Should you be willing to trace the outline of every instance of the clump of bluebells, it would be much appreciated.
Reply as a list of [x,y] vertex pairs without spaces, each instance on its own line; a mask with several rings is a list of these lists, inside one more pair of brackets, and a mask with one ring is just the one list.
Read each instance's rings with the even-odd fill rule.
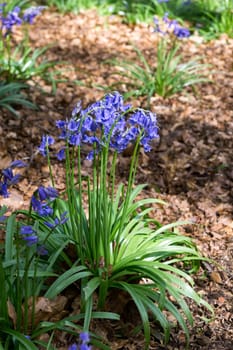
[[[117,294],[126,293],[134,303],[141,317],[145,338],[145,348],[148,348],[150,337],[150,325],[152,317],[163,326],[165,343],[169,338],[171,326],[164,309],[172,314],[183,329],[188,341],[188,331],[186,320],[192,321],[192,316],[185,299],[189,298],[211,310],[208,304],[192,289],[193,282],[189,274],[185,272],[188,268],[177,268],[184,263],[190,264],[190,271],[195,271],[201,258],[191,239],[171,231],[178,223],[170,224],[163,227],[149,215],[153,208],[153,203],[164,204],[164,202],[154,198],[137,200],[145,185],[134,185],[140,146],[146,152],[151,151],[153,140],[159,138],[156,114],[140,108],[133,109],[131,105],[125,103],[119,91],[108,94],[102,99],[84,108],[78,103],[73,110],[69,119],[59,120],[56,124],[60,133],[58,142],[63,144],[57,155],[58,160],[65,161],[66,188],[64,193],[59,195],[55,183],[56,178],[53,173],[51,153],[56,139],[49,135],[44,135],[38,149],[43,156],[48,158],[52,186],[40,186],[33,194],[28,211],[19,211],[24,215],[23,220],[14,224],[15,214],[7,220],[7,235],[5,262],[7,283],[16,285],[15,295],[5,293],[4,300],[11,300],[16,294],[16,302],[12,301],[16,308],[17,324],[14,335],[20,343],[25,340],[16,333],[23,331],[33,339],[37,337],[39,329],[35,327],[37,298],[42,296],[48,300],[53,300],[69,287],[76,288],[80,295],[80,314],[71,316],[78,324],[82,321],[85,332],[81,333],[79,341],[69,346],[69,350],[90,350],[90,343],[98,345],[99,340],[93,336],[90,342],[89,331],[92,318],[106,318],[119,321],[120,315],[106,309],[107,299],[113,290],[117,288]],[[130,146],[133,148],[130,167],[127,181],[116,186],[117,156]],[[22,164],[17,161],[12,163],[9,170],[3,172],[3,182],[9,185],[7,181],[15,182],[11,169]],[[82,168],[83,150],[91,162],[91,174],[83,176]],[[69,317],[64,329],[67,333],[70,324],[72,333],[77,326]],[[8,314],[7,309],[2,316],[0,307],[0,335],[1,333],[1,321]],[[0,214],[1,225],[5,224],[4,209]],[[139,283],[142,277],[150,279],[150,284]],[[28,312],[32,297],[33,312]],[[62,330],[62,322],[57,326]],[[49,333],[46,325],[44,332]],[[48,277],[52,277],[51,285]],[[51,329],[57,328],[55,323]],[[39,330],[40,335],[44,330]]]
[[187,28],[181,27],[177,21],[178,20],[170,20],[168,17],[168,13],[165,13],[165,14],[162,19],[162,24],[159,19],[160,18],[154,17],[154,21],[155,27],[154,31],[163,35],[168,35],[173,34],[176,38],[180,39],[187,38],[190,36],[190,32]]
[[18,26],[24,23],[27,23],[32,24],[34,21],[35,17],[41,14],[42,10],[45,9],[45,6],[31,7],[27,9],[22,12],[20,7],[19,6],[15,6],[12,10],[5,13],[6,11],[5,12],[6,3],[1,3],[0,6],[0,14],[1,28],[2,36],[6,37],[6,36],[10,34],[15,26]]
[[122,69],[113,73],[124,77],[123,85],[126,81],[128,90],[124,93],[128,96],[147,96],[148,108],[150,107],[151,99],[156,93],[164,98],[169,97],[178,92],[181,92],[185,87],[199,83],[209,81],[206,77],[206,71],[207,65],[201,64],[198,58],[187,62],[183,62],[182,52],[183,44],[191,34],[188,28],[181,26],[177,20],[169,19],[168,13],[165,13],[161,20],[159,17],[154,17],[154,33],[158,33],[159,39],[155,49],[154,57],[157,59],[154,63],[147,60],[140,48],[134,47],[139,61],[139,64],[134,61],[123,61],[113,60],[114,63]]
[[[17,112],[13,109],[12,105],[18,103],[35,109],[35,105],[26,99],[19,93],[21,89],[24,90],[32,87],[26,83],[30,80],[34,80],[34,78],[39,76],[42,79],[53,83],[53,89],[56,89],[56,81],[53,76],[59,75],[60,71],[54,71],[54,67],[57,63],[56,61],[52,61],[47,59],[45,54],[49,47],[48,46],[35,49],[30,47],[30,42],[28,32],[29,28],[33,24],[36,17],[41,14],[45,7],[46,6],[34,6],[23,10],[18,6],[12,7],[10,9],[10,4],[2,3],[0,7],[0,74],[3,78],[3,91],[6,96],[5,87],[7,85],[7,94],[11,97],[7,99],[8,103],[5,102],[2,106],[17,115]],[[14,29],[19,26],[23,26],[23,37],[21,41],[14,41]],[[36,80],[34,85],[38,85],[38,81]],[[14,97],[18,101],[14,102]]]
[[[60,131],[60,139],[64,140],[64,147],[57,153],[57,157],[60,161],[65,158],[67,145],[74,147],[82,146],[85,144],[91,146],[91,149],[86,158],[93,161],[94,156],[101,152],[104,147],[108,147],[109,149],[118,153],[122,153],[131,143],[135,143],[138,138],[140,138],[140,144],[146,153],[151,150],[151,143],[153,139],[158,138],[158,129],[156,115],[149,111],[143,109],[131,110],[131,105],[124,104],[123,97],[118,92],[106,95],[104,99],[92,104],[85,109],[81,109],[80,105],[73,110],[71,118],[65,121],[61,120],[55,123]],[[43,135],[41,144],[38,149],[43,156],[47,156],[49,146],[54,144],[54,138],[47,135]]]

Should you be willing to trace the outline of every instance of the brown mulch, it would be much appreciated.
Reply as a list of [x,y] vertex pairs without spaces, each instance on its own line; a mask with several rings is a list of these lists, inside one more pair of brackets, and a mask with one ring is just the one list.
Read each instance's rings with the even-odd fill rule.
[[[194,89],[186,89],[181,93],[165,100],[157,95],[152,98],[151,109],[157,113],[160,129],[160,141],[150,154],[141,154],[140,164],[136,181],[148,184],[145,195],[164,199],[169,205],[154,210],[155,218],[164,223],[190,219],[195,223],[180,230],[193,238],[204,256],[213,259],[214,263],[204,263],[201,272],[195,278],[196,288],[215,309],[215,318],[210,322],[205,324],[203,310],[199,310],[195,305],[191,305],[195,321],[194,327],[190,329],[191,337],[189,349],[196,350],[229,350],[233,349],[233,206],[233,62],[232,58],[233,40],[223,36],[210,42],[205,42],[197,35],[183,42],[182,50],[186,60],[201,56],[203,63],[211,64],[209,76],[212,82],[199,85]],[[55,121],[68,115],[70,109],[79,99],[85,105],[103,96],[104,92],[95,86],[110,86],[117,78],[110,74],[116,69],[105,61],[113,58],[132,59],[136,57],[131,43],[139,47],[151,62],[155,62],[155,55],[158,38],[149,25],[127,26],[118,17],[100,18],[93,10],[75,15],[63,15],[49,11],[38,18],[30,33],[30,39],[33,47],[39,47],[53,43],[48,52],[48,58],[60,61],[66,83],[59,83],[55,96],[50,93],[50,87],[41,82],[43,88],[48,94],[32,89],[31,97],[39,107],[38,111],[19,109],[20,118],[15,118],[4,111],[0,110],[0,168],[4,168],[14,159],[26,160],[29,164],[24,180],[12,191],[10,199],[0,199],[1,203],[13,208],[26,206],[29,198],[38,185],[48,183],[48,169],[46,163],[36,152],[42,134],[50,133],[56,136]],[[102,323],[96,325],[96,330],[111,341],[111,348],[126,350],[142,349],[141,339],[126,331],[117,339],[114,328],[110,331],[110,326]],[[168,349],[184,349],[184,335],[174,327]],[[152,338],[150,349],[164,349],[157,332],[152,325]],[[129,158],[121,158],[118,180],[125,181]],[[134,106],[146,106],[146,98],[136,98],[132,100]],[[63,188],[61,168],[57,167],[57,180],[59,189]],[[22,34],[18,31],[16,38]]]

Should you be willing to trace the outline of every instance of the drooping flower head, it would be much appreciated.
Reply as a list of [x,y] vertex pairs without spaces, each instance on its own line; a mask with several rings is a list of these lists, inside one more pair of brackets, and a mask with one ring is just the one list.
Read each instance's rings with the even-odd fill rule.
[[38,236],[37,236],[35,231],[33,227],[29,225],[23,225],[25,226],[21,226],[20,233],[20,234],[22,238],[26,243],[26,245],[30,247],[30,246],[35,245],[38,241]]
[[9,196],[8,188],[13,185],[17,184],[20,180],[21,179],[21,175],[19,174],[14,174],[13,169],[16,168],[20,168],[25,167],[28,165],[24,162],[19,160],[15,160],[10,164],[8,168],[3,169],[0,173],[0,195],[1,195],[6,198],[7,197]]
[[[92,145],[92,149],[86,158],[92,159],[95,153],[100,152],[102,148],[107,146],[111,149],[120,153],[126,149],[130,143],[134,143],[140,134],[141,137],[140,143],[146,152],[150,150],[149,144],[153,138],[158,137],[158,131],[157,122],[155,114],[140,109],[132,110],[131,105],[125,104],[122,96],[119,92],[115,92],[106,95],[104,98],[90,105],[85,109],[81,109],[80,103],[73,111],[70,119],[65,121],[59,120],[56,124],[60,131],[60,139],[65,140],[70,146],[81,146],[84,144]],[[60,159],[64,159],[64,148],[56,154]]]
[[80,340],[79,345],[75,343],[69,346],[68,349],[69,350],[91,350],[91,346],[87,344],[90,342],[90,337],[89,333],[85,332],[81,332],[79,338]]
[[51,206],[50,206],[48,202],[50,202],[54,200],[54,199],[58,197],[58,193],[56,189],[50,186],[48,187],[40,186],[36,192],[33,195],[31,199],[31,203],[33,210],[37,212],[40,216],[49,216],[53,214],[53,210]]
[[22,24],[22,20],[19,15],[20,13],[20,7],[16,6],[12,11],[9,11],[5,17],[1,16],[2,26],[2,30],[3,30],[7,33],[11,32],[13,27],[13,26],[17,25],[21,25]]
[[181,27],[177,21],[175,20],[170,20],[168,17],[168,13],[165,13],[162,19],[162,23],[156,16],[154,19],[155,28],[154,31],[162,34],[163,36],[171,34],[180,39],[189,37],[190,36],[190,32],[187,28]]
[[39,145],[38,150],[43,156],[47,156],[48,152],[48,150],[49,146],[53,144],[54,142],[54,138],[51,136],[47,135],[43,135],[42,138],[42,140],[40,146]]
[[32,24],[36,16],[39,16],[37,15],[41,14],[42,10],[46,8],[45,6],[40,6],[36,7],[34,6],[32,7],[31,7],[25,10],[23,16],[23,21]]

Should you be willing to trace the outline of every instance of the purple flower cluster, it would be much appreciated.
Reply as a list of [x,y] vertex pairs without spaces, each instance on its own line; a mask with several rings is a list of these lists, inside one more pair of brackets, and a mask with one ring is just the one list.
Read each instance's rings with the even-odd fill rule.
[[22,162],[24,161],[17,160],[15,161],[13,161],[8,168],[2,170],[0,174],[0,195],[6,198],[10,196],[9,195],[8,189],[9,187],[18,183],[21,177],[21,175],[19,174],[14,175],[13,170],[15,168],[19,168],[26,167],[26,163]]
[[[66,145],[75,146],[81,146],[84,144],[88,144],[92,146],[92,151],[88,154],[87,159],[93,159],[94,153],[100,152],[102,148],[108,146],[113,150],[120,153],[128,147],[130,143],[134,143],[139,136],[140,142],[146,152],[151,150],[151,141],[158,136],[158,129],[156,115],[151,112],[140,109],[132,110],[130,104],[124,104],[123,97],[117,92],[108,94],[102,99],[90,105],[85,109],[81,109],[80,104],[75,107],[73,111],[70,119],[65,121],[61,120],[57,121],[56,125],[60,131],[60,139],[64,140]],[[44,157],[47,153],[48,147],[54,140],[49,136],[43,136],[39,151]],[[65,158],[65,146],[57,154],[58,159],[61,160]]]
[[186,28],[180,26],[176,20],[170,20],[168,19],[168,15],[166,12],[163,18],[162,17],[163,24],[163,28],[161,28],[159,20],[155,16],[154,20],[155,26],[155,31],[164,35],[171,33],[180,39],[189,37],[190,35],[190,31]]
[[73,344],[70,346],[69,346],[68,350],[91,350],[91,346],[87,344],[90,342],[90,337],[88,333],[86,332],[82,332],[84,333],[80,333],[80,339],[81,343],[79,344]]
[[45,223],[49,228],[54,229],[56,226],[65,224],[68,221],[67,212],[66,210],[65,212],[61,214],[60,218],[56,217],[53,222],[46,221]]
[[47,156],[49,146],[53,144],[54,142],[54,138],[51,136],[45,135],[41,137],[43,138],[42,139],[40,147],[38,149],[40,153],[44,156]]
[[51,206],[46,202],[49,201],[53,201],[56,197],[57,199],[58,194],[57,190],[54,188],[49,186],[49,187],[40,186],[34,195],[32,196],[31,203],[33,210],[37,212],[40,216],[49,216],[53,214],[53,210]]
[[36,7],[35,6],[31,7],[25,10],[23,14],[23,21],[29,23],[29,24],[33,24],[33,22],[36,16],[39,16],[37,15],[41,14],[42,10],[46,8],[45,6],[40,6]]
[[[50,186],[46,187],[40,186],[37,190],[32,197],[31,201],[31,205],[34,211],[42,217],[46,217],[46,219],[51,221],[45,221],[44,224],[52,229],[59,225],[66,223],[68,219],[67,216],[67,212],[62,213],[59,218],[54,219],[51,217],[49,217],[53,215],[53,208],[48,204],[58,197],[58,193],[56,189]],[[22,240],[26,241],[26,245],[29,247],[38,243],[38,237],[35,230],[32,226],[28,225],[23,225],[25,226],[21,226],[20,232]],[[37,248],[37,254],[41,256],[49,254],[46,248],[44,245],[39,245]]]
[[50,203],[58,197],[58,191],[54,188],[50,186],[46,187],[42,186],[41,185],[33,195],[31,199],[31,204],[34,211],[42,217],[46,217],[47,221],[44,222],[45,225],[50,228],[53,229],[59,225],[63,225],[64,224],[68,221],[67,212],[62,213],[59,217],[55,217],[55,219],[51,216],[53,216],[53,209],[50,204]]
[[[26,246],[30,247],[37,244],[38,242],[38,236],[33,226],[29,225],[23,225],[22,227],[21,225],[20,232],[21,238],[26,242]],[[48,254],[48,252],[44,245],[39,245],[37,248],[37,254],[41,256],[44,256]]]
[[38,238],[35,231],[33,227],[29,225],[23,225],[25,226],[21,226],[20,233],[23,240],[26,241],[26,245],[30,247],[38,242]]
[[7,35],[12,31],[13,27],[17,25],[21,25],[23,23],[28,23],[32,24],[34,20],[35,17],[41,13],[41,12],[45,7],[46,6],[31,7],[25,10],[21,17],[21,10],[19,6],[15,6],[12,10],[5,14],[4,9],[6,5],[6,3],[1,3],[0,6],[0,16],[1,28],[2,34],[3,32],[5,36]]

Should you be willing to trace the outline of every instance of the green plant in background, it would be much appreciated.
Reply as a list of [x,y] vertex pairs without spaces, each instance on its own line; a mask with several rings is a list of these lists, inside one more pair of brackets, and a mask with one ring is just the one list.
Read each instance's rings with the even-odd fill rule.
[[183,20],[189,21],[195,30],[196,30],[207,39],[211,39],[218,36],[222,33],[227,33],[231,38],[233,35],[233,4],[232,0],[188,0],[186,1],[170,1],[166,2],[167,10],[172,17],[178,17]]
[[48,0],[46,3],[50,6],[55,6],[59,11],[63,13],[72,12],[76,14],[78,14],[81,10],[86,9],[100,7],[101,5],[101,0]]
[[25,95],[21,92],[28,88],[29,87],[25,84],[19,83],[9,83],[2,81],[0,81],[0,108],[4,108],[9,111],[16,116],[18,116],[18,113],[16,107],[19,106],[24,106],[28,108],[35,109],[36,109],[36,106],[32,103],[26,99]]
[[192,86],[199,83],[208,81],[205,72],[208,66],[200,63],[200,59],[196,59],[184,63],[182,55],[179,52],[182,46],[178,41],[179,38],[186,38],[191,34],[187,29],[183,28],[174,20],[169,20],[166,14],[163,18],[163,27],[161,28],[159,20],[155,17],[155,31],[161,34],[161,37],[158,43],[156,56],[157,60],[155,65],[151,65],[146,59],[142,52],[138,48],[134,47],[140,64],[135,63],[132,61],[125,61],[121,62],[117,60],[110,61],[119,67],[121,69],[113,73],[121,76],[125,78],[124,82],[117,82],[116,85],[124,84],[129,89],[125,96],[147,96],[149,107],[151,98],[156,93],[165,98],[181,91],[188,86]]
[[[44,135],[38,151],[47,158],[50,171],[52,187],[40,186],[32,197],[29,211],[20,211],[25,217],[27,221],[20,219],[15,225],[15,213],[7,221],[7,231],[2,269],[2,275],[8,276],[6,279],[9,292],[17,279],[25,278],[26,293],[14,298],[12,302],[16,308],[29,297],[36,298],[41,293],[46,300],[51,300],[62,295],[68,287],[72,287],[80,293],[81,313],[57,322],[43,322],[30,333],[27,326],[31,317],[24,319],[24,331],[36,344],[38,335],[46,331],[50,332],[55,329],[70,330],[69,326],[76,325],[76,329],[83,328],[85,332],[89,332],[90,322],[94,317],[118,320],[114,310],[106,310],[108,298],[116,291],[118,296],[125,292],[133,302],[141,317],[146,349],[150,340],[150,323],[152,319],[159,322],[164,331],[164,341],[168,342],[171,325],[164,311],[172,314],[183,329],[188,342],[189,334],[187,323],[193,323],[192,315],[187,303],[187,298],[211,310],[210,306],[194,291],[194,284],[191,274],[198,270],[202,258],[191,239],[180,234],[177,230],[178,226],[188,222],[178,222],[162,226],[152,216],[151,212],[154,203],[165,204],[157,199],[140,199],[144,185],[134,186],[140,146],[146,152],[150,151],[153,140],[158,137],[158,129],[156,117],[153,113],[140,109],[135,110],[129,105],[125,105],[121,95],[117,92],[108,95],[84,109],[79,104],[73,109],[71,119],[57,121],[56,125],[60,131],[59,139],[63,140],[64,144],[56,155],[61,162],[65,157],[66,191],[60,197],[55,189],[55,180],[51,163],[51,149],[55,141],[51,135]],[[118,154],[133,144],[133,154],[127,183],[116,186],[116,171]],[[10,168],[3,171],[3,176],[0,180],[0,194],[6,197],[8,187],[19,180],[11,169],[20,165],[17,160]],[[87,153],[87,159],[92,162],[92,174],[82,176],[82,151]],[[56,274],[54,281],[45,285],[45,277]],[[41,246],[47,253],[38,259],[38,250]],[[19,241],[25,253],[17,256]],[[9,311],[4,308],[0,320],[9,315]],[[101,348],[100,340],[93,338],[92,342]],[[10,334],[10,324],[8,323],[8,332],[3,328],[3,334]],[[148,279],[147,283],[138,283],[144,279]],[[5,301],[8,296],[8,291],[5,296]]]
[[231,37],[233,37],[233,2],[230,0],[224,0],[216,6],[214,13],[207,10],[206,12],[206,16],[208,20],[209,27],[209,31],[215,34],[215,36],[219,36],[221,33],[225,33],[229,35]]
[[45,5],[54,6],[60,11],[64,13],[69,12],[79,13],[83,9],[96,8],[100,13],[105,15],[116,14],[121,16],[124,22],[129,23],[133,23],[145,22],[150,23],[154,15],[157,15],[161,17],[168,11],[171,18],[179,18],[180,21],[189,21],[195,30],[197,30],[207,38],[212,38],[219,35],[221,33],[226,33],[232,37],[232,17],[233,5],[231,0],[170,0],[166,1],[160,0],[91,0],[86,1],[82,0],[48,0],[50,1],[44,1]]
[[[29,88],[30,86],[27,82],[34,80],[35,77],[48,81],[56,85],[56,81],[55,76],[60,72],[51,71],[51,70],[57,62],[45,60],[44,55],[49,47],[40,48],[33,50],[29,45],[27,29],[28,28],[24,27],[24,39],[18,44],[14,42],[13,29],[15,26],[19,26],[23,24],[32,24],[36,16],[39,15],[44,8],[43,6],[26,8],[21,15],[22,10],[17,4],[26,5],[27,1],[16,1],[12,3],[9,9],[9,4],[4,3],[0,4],[0,21],[1,25],[0,36],[0,72],[2,96],[4,93],[4,97],[0,104],[2,105],[12,112],[14,109],[13,107],[9,108],[13,104],[20,104],[29,107],[34,105],[28,101],[19,93],[21,89]],[[12,91],[13,96],[10,96]]]

